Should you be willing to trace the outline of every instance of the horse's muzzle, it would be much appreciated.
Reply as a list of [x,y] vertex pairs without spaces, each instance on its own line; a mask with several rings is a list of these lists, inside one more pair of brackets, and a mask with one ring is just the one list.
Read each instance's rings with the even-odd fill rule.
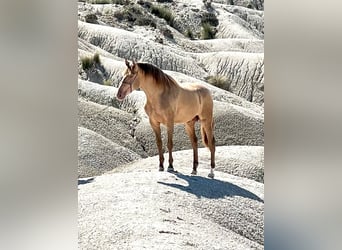
[[116,95],[117,100],[122,101],[124,100],[125,97],[126,96],[121,93],[117,93],[117,97]]

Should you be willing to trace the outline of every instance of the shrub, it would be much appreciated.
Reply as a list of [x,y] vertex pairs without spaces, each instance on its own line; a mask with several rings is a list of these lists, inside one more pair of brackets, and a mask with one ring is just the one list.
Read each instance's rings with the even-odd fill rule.
[[131,5],[127,7],[126,8],[127,11],[133,14],[137,15],[141,15],[143,14],[139,5],[135,4],[134,4],[132,5]]
[[103,85],[109,86],[113,86],[112,80],[111,79],[107,79],[103,81]]
[[216,32],[212,27],[211,25],[207,23],[203,23],[202,26],[201,38],[206,40],[207,39],[214,39],[215,37]]
[[230,82],[227,77],[226,77],[222,75],[212,75],[214,76],[210,76],[206,77],[206,81],[212,85],[220,88],[223,89],[229,90],[230,88]]
[[170,11],[165,7],[158,5],[152,5],[151,9],[151,13],[159,17],[164,19],[169,25],[173,27],[175,23],[174,22],[174,16],[171,11]]
[[125,13],[122,11],[118,11],[120,10],[116,11],[113,13],[113,16],[119,20],[120,21],[125,19]]
[[151,17],[139,16],[134,22],[135,25],[144,26],[148,26],[148,25],[154,28],[156,28],[156,26],[157,26],[155,21]]
[[134,5],[127,7],[124,11],[125,15],[125,19],[132,22],[136,21],[136,20],[140,15],[140,17],[144,15],[143,14],[138,5]]
[[85,58],[81,58],[82,68],[83,70],[87,70],[91,68],[93,64],[92,58],[88,57],[83,57]]
[[101,62],[100,63],[100,58],[98,53],[95,53],[93,57],[93,60],[95,64],[100,64]]
[[148,25],[152,27],[156,28],[156,24],[155,20],[151,17],[149,16],[145,16],[141,9],[141,7],[137,5],[133,5],[126,8],[126,7],[122,10],[115,11],[113,15],[116,18],[120,21],[125,20],[131,22],[135,25],[143,26]]
[[85,22],[90,23],[97,23],[97,16],[95,14],[91,13],[86,15],[85,16]]
[[115,17],[119,20],[126,20],[132,22],[134,22],[137,18],[138,15],[142,15],[141,11],[134,6],[131,6],[122,10],[115,11],[113,15]]
[[194,39],[194,35],[190,28],[188,28],[185,33],[185,37],[186,36],[192,40]]
[[82,69],[85,70],[87,70],[93,67],[94,65],[102,63],[100,61],[99,53],[95,53],[94,56],[90,57],[85,57],[81,58]]
[[162,3],[171,3],[174,1],[172,0],[156,0],[157,2]]
[[208,23],[213,26],[218,26],[219,22],[215,14],[213,13],[207,12],[203,14],[201,20],[201,24]]

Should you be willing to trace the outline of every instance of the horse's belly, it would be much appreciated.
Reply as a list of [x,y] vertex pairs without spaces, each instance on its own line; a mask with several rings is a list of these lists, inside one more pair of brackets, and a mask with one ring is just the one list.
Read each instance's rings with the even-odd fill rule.
[[[193,118],[197,116],[197,113],[195,112],[190,112],[186,113],[180,112],[179,113],[175,113],[174,119],[174,123],[185,123],[192,120]],[[167,125],[169,118],[164,115],[158,114],[154,112],[151,112],[153,113],[149,115],[153,117],[153,119],[161,123],[162,124]]]
[[188,99],[178,106],[175,112],[175,123],[184,123],[190,121],[199,114],[199,110],[200,108],[199,104],[196,99],[192,98],[188,98]]
[[198,111],[194,108],[192,109],[186,109],[188,110],[182,109],[178,110],[176,114],[175,115],[175,123],[184,123],[190,121],[195,117],[198,115]]

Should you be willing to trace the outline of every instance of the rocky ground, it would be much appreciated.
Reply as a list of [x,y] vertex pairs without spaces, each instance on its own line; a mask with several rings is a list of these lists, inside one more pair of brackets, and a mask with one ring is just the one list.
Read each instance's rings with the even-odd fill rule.
[[[144,1],[115,0],[79,2],[79,74],[78,89],[79,125],[78,134],[79,168],[79,249],[263,249],[264,179],[264,60],[263,1],[255,0],[208,1],[196,0],[172,0]],[[214,109],[217,169],[215,179],[208,179],[210,152],[200,144],[199,155],[199,176],[191,176],[192,158],[191,145],[182,125],[176,125],[174,135],[174,165],[177,173],[158,172],[158,156],[154,136],[143,108],[146,100],[143,92],[135,91],[122,102],[118,102],[115,98],[125,65],[124,58],[153,63],[175,78],[181,84],[199,82],[211,90],[214,101]],[[211,38],[205,37],[204,29],[206,24],[214,34]],[[162,134],[165,145],[166,132],[163,127]],[[171,13],[171,17],[166,15],[165,9]],[[109,2],[105,4],[95,4],[95,2]],[[199,138],[199,125],[196,129]]]

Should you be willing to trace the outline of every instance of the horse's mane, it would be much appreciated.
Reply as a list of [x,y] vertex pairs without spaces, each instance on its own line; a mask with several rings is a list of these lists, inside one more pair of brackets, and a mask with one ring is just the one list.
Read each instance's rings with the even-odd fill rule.
[[137,63],[139,67],[145,75],[149,75],[153,77],[155,80],[157,84],[163,84],[169,87],[176,85],[177,85],[176,81],[170,76],[157,67],[151,64],[147,63]]

